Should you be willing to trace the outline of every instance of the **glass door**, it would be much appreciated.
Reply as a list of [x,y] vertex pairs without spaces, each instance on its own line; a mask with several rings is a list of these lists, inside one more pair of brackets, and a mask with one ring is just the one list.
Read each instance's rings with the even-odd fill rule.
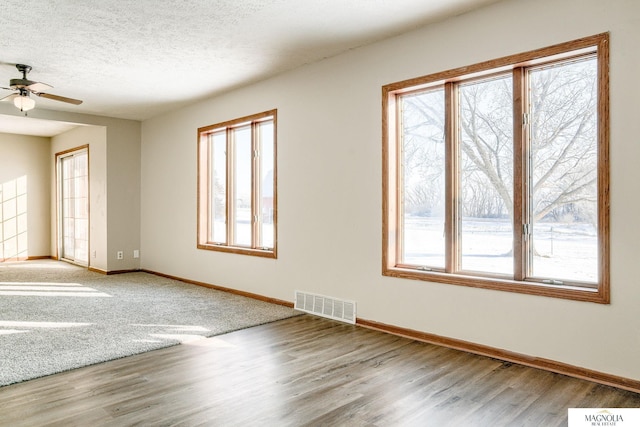
[[83,265],[88,265],[89,259],[89,177],[88,158],[88,149],[84,148],[58,155],[58,177],[59,199],[58,208],[59,212],[58,235],[59,252],[61,259]]

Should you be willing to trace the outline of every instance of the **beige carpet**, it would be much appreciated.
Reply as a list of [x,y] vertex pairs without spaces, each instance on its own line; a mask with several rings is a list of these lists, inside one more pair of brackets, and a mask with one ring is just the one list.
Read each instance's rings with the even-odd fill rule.
[[293,316],[299,314],[290,308],[185,283],[142,272],[137,272],[106,276],[61,261],[0,262],[0,386],[181,343],[189,340],[200,339]]

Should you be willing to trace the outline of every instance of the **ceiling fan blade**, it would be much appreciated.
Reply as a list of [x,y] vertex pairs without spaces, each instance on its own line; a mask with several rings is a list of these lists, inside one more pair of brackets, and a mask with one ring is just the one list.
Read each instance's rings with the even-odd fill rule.
[[14,94],[16,93],[9,95],[4,97],[0,99],[0,102],[5,101],[11,101],[15,98],[19,96],[19,94]]
[[40,92],[53,88],[53,86],[40,82],[33,82],[33,83],[27,86],[26,88],[31,91],[34,92]]
[[37,96],[49,99],[68,103],[76,105],[80,105],[83,101],[81,100],[70,98],[52,94],[34,92]]

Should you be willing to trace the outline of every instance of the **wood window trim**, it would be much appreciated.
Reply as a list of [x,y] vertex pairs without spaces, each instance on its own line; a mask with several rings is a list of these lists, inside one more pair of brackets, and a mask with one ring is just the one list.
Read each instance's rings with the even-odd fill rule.
[[[276,259],[277,255],[277,108],[256,114],[202,127],[197,130],[197,248],[207,250]],[[255,128],[261,123],[268,120],[272,121],[274,129],[273,136],[273,248],[246,247],[230,244],[233,240],[233,227],[227,225],[227,244],[214,243],[209,240],[211,233],[211,221],[209,221],[211,169],[209,165],[209,136],[219,130],[225,130],[227,134],[227,156],[226,171],[227,175],[232,174],[234,150],[230,149],[229,131],[247,125],[251,126],[252,130],[251,140],[253,153],[259,138],[255,134]],[[255,210],[258,205],[254,202],[260,197],[256,194],[255,177],[251,181],[251,187],[252,207],[251,218],[255,218],[257,214]],[[259,226],[257,221],[252,220],[251,229],[253,243],[259,234]],[[233,212],[234,206],[230,203],[226,203],[226,212],[227,224]],[[251,157],[252,171],[255,171],[258,160],[255,155]],[[227,179],[225,194],[232,194],[231,183]]]
[[[551,297],[606,304],[610,303],[609,188],[609,33],[604,33],[540,49],[385,85],[382,89],[383,199],[382,274],[386,276]],[[516,117],[522,117],[522,105],[527,95],[524,83],[524,68],[583,54],[591,51],[595,46],[597,50],[598,82],[597,124],[598,128],[598,247],[598,287],[557,285],[528,280],[520,273],[527,254],[525,241],[514,242],[514,248],[521,248],[522,252],[514,254],[514,277],[507,279],[438,271],[423,271],[412,266],[399,264],[398,213],[401,209],[398,172],[402,166],[396,147],[399,136],[396,96],[426,89],[430,87],[443,86],[446,93],[455,90],[453,83],[462,80],[490,75],[497,72],[508,71],[513,72],[513,95]],[[446,237],[445,248],[447,263],[444,271],[452,271],[451,261],[456,255],[452,242],[457,206],[453,196],[456,177],[451,165],[447,164],[445,223]],[[456,147],[450,142],[456,125],[452,119],[456,114],[445,114],[446,163],[456,162],[457,154],[449,147]],[[525,155],[526,127],[514,120],[514,159]],[[521,162],[514,162],[514,194],[524,194],[530,190],[526,187],[527,179],[515,179],[528,174]],[[519,199],[514,196],[514,224],[523,222],[523,207]],[[448,101],[453,96],[445,96],[445,110],[450,113],[455,106]],[[514,239],[522,239],[521,233],[514,232]]]

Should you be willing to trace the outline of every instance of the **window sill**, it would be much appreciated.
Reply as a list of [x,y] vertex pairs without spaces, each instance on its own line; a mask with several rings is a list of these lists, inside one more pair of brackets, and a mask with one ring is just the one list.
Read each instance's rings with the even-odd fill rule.
[[257,249],[237,247],[232,246],[209,244],[198,244],[197,247],[199,249],[221,252],[237,254],[253,256],[276,259],[277,255],[275,249]]
[[456,274],[428,271],[421,271],[409,268],[392,267],[394,268],[382,268],[384,276],[456,285],[534,295],[603,304],[610,304],[609,294],[603,291],[606,287],[601,285],[597,288],[592,288],[564,285],[557,285],[528,281],[523,281]]

